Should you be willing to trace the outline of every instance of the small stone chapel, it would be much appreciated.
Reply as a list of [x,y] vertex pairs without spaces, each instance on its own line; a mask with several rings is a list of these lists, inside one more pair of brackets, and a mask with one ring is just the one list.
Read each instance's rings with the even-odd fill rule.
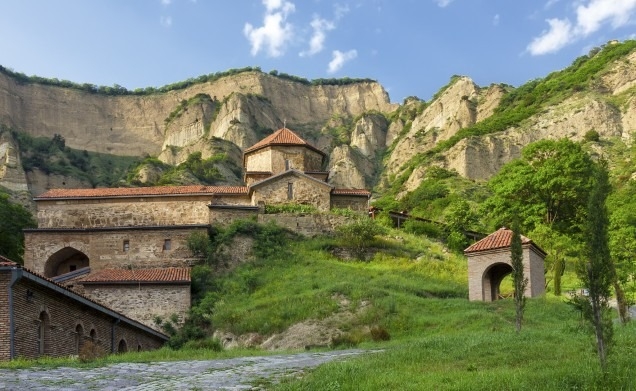
[[[469,301],[494,301],[500,298],[500,285],[503,279],[512,272],[510,248],[513,234],[512,230],[503,227],[465,249],[464,253],[468,259]],[[522,240],[524,276],[529,280],[525,291],[525,297],[536,297],[542,295],[545,291],[545,279],[544,260],[547,253],[543,250],[530,239],[522,235]]]

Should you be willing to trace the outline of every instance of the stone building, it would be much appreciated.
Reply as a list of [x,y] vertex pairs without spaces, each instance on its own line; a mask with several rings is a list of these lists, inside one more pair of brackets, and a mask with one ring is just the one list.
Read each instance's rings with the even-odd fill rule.
[[8,360],[19,357],[34,358],[45,355],[50,356],[64,356],[77,355],[87,341],[91,341],[102,352],[117,352],[151,350],[161,347],[168,337],[114,310],[0,256],[0,360]]
[[[498,299],[501,281],[512,272],[510,247],[512,239],[513,231],[503,227],[465,249],[464,252],[468,259],[469,299],[473,301],[493,301]],[[534,297],[542,295],[545,291],[544,261],[546,253],[529,238],[522,236],[524,276],[529,280],[524,295],[528,297]]]
[[[272,215],[264,215],[265,206],[275,204],[298,204],[309,205],[322,212],[335,208],[348,208],[362,212],[367,210],[370,192],[363,189],[338,189],[328,183],[329,172],[323,170],[325,154],[305,141],[289,129],[282,128],[244,151],[245,186],[167,186],[132,188],[52,189],[35,198],[38,228],[25,230],[25,266],[47,277],[71,285],[140,321],[147,322],[155,316],[157,308],[171,308],[176,314],[183,314],[189,307],[189,297],[183,296],[186,283],[183,279],[169,280],[177,275],[167,268],[187,269],[195,262],[187,248],[187,237],[194,232],[206,232],[213,224],[226,224],[236,219],[255,217],[260,221],[270,221]],[[339,216],[323,215],[319,217],[307,216],[279,218],[281,225],[300,233],[313,234],[328,231],[340,222]],[[171,304],[164,307],[159,303],[143,308],[130,292],[134,285]],[[142,269],[157,269],[156,275],[169,276],[165,279],[146,281],[139,278]],[[117,295],[128,299],[114,300]]]

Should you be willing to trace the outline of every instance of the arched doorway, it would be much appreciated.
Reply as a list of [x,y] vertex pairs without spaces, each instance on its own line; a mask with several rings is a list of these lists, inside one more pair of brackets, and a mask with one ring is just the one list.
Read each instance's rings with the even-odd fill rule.
[[65,247],[50,256],[46,262],[44,272],[45,276],[50,278],[74,271],[89,266],[89,259],[87,255],[77,249],[70,247]]
[[121,339],[118,345],[117,353],[124,353],[128,351],[127,347],[127,343],[126,342],[124,339]]
[[483,296],[484,301],[494,301],[500,298],[500,286],[503,279],[513,271],[511,266],[506,263],[494,263],[484,271],[482,278]]
[[39,355],[44,355],[47,353],[49,345],[49,335],[50,319],[48,314],[46,311],[42,311],[39,316],[38,321],[38,331],[37,335],[38,341],[37,340],[38,352]]
[[78,354],[79,355],[83,344],[84,332],[84,330],[81,324],[78,324],[75,329],[75,334],[76,332],[75,339],[75,348],[76,354]]

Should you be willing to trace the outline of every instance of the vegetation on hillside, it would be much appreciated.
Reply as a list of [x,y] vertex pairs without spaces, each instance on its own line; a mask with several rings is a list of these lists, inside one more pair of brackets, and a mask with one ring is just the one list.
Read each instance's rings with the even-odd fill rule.
[[123,180],[129,167],[139,160],[135,157],[114,155],[110,154],[82,151],[66,146],[66,140],[60,134],[55,134],[52,138],[42,137],[34,137],[24,132],[12,129],[0,124],[0,132],[9,131],[17,142],[24,171],[40,170],[44,173],[73,177],[90,184],[94,187],[115,187]]
[[36,227],[36,222],[30,211],[20,205],[10,202],[8,193],[3,192],[0,187],[0,255],[1,255],[15,262],[22,264],[23,260],[22,258],[24,251],[24,235],[21,229],[28,228],[32,228]]
[[[184,89],[199,84],[213,82],[222,78],[236,75],[248,72],[255,72],[262,73],[261,68],[256,66],[233,69],[199,76],[195,78],[189,78],[183,81],[172,83],[158,88],[154,87],[138,88],[131,91],[120,85],[116,84],[112,86],[99,86],[89,83],[78,83],[67,80],[60,80],[56,78],[46,78],[34,75],[28,76],[23,73],[14,71],[0,65],[0,73],[10,77],[20,84],[36,84],[75,89],[86,92],[96,94],[100,94],[108,96],[129,95],[148,95],[167,92]],[[321,78],[312,80],[307,79],[272,70],[269,74],[278,78],[312,86],[347,85],[361,83],[375,82],[376,81],[368,78],[363,79],[351,78],[347,77],[338,79],[334,78],[326,79]]]

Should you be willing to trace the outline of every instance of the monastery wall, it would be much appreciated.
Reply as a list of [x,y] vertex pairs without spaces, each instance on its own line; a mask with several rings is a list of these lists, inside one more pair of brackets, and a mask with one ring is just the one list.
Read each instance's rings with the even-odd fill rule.
[[156,197],[123,198],[70,200],[38,200],[37,205],[38,228],[68,228],[145,226],[168,225],[207,224],[209,217],[208,205],[211,201],[211,195],[202,196]]
[[307,177],[288,174],[286,177],[257,186],[258,190],[253,192],[252,199],[252,205],[258,205],[260,201],[266,204],[277,204],[292,203],[305,204],[314,206],[320,211],[329,211],[331,202],[330,187],[326,184],[321,184]]
[[[51,277],[59,263],[63,263],[68,256],[69,251],[75,250],[84,254],[88,257],[90,266],[92,271],[110,268],[130,268],[189,267],[192,263],[192,257],[187,247],[187,239],[191,232],[202,232],[207,233],[207,225],[200,226],[160,227],[150,229],[141,227],[95,230],[27,230],[25,237],[25,252],[24,257],[25,267],[38,273]],[[165,248],[168,242],[169,249]]]

